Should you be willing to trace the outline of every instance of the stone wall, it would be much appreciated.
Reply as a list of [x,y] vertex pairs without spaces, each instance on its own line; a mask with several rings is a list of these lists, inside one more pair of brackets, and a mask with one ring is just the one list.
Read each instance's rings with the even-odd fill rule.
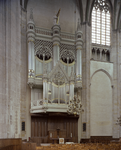
[[58,1],[52,0],[36,0],[36,2],[32,0],[30,0],[28,1],[27,10],[27,21],[29,20],[30,10],[30,8],[33,8],[33,12],[34,20],[36,26],[39,27],[47,29],[51,29],[51,28],[53,25],[53,21],[54,17],[57,13],[59,9],[61,9],[60,14],[59,20],[61,27],[61,31],[64,32],[75,33],[77,26],[78,19],[79,17],[79,13],[75,2],[72,0],[61,1],[57,0]]
[[112,86],[113,70],[113,65],[112,63],[108,63],[93,61],[91,61],[90,72],[91,77],[90,94],[90,136],[112,136],[112,131],[113,109],[112,110],[113,100],[112,98],[113,94]]
[[27,53],[28,55],[27,46],[26,33],[27,23],[26,19],[27,13],[22,7],[21,9],[21,24],[20,22],[21,30],[21,70],[22,68],[21,77],[21,116],[20,114],[21,120],[21,125],[23,121],[24,123],[25,121],[25,131],[21,131],[21,137],[22,139],[26,139],[27,121],[27,98],[26,100],[27,94],[26,94],[28,86],[27,83],[27,58],[28,60]]
[[21,45],[21,12],[20,1],[18,0],[10,0],[12,1],[6,0],[1,0],[0,3],[0,40],[0,52],[1,58],[0,60],[2,65],[0,65],[0,78],[1,76],[0,92],[0,138],[8,138],[21,137],[21,110],[22,112],[21,105],[21,99],[25,100],[26,92],[26,63],[23,61],[27,59],[23,56],[26,56],[26,50],[25,48],[22,52]]

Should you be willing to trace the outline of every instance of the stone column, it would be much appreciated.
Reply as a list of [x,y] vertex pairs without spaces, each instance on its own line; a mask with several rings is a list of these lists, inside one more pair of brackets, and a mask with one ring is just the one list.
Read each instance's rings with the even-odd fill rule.
[[111,62],[113,62],[113,83],[112,90],[113,94],[112,101],[113,105],[112,103],[113,108],[112,115],[113,122],[112,127],[113,128],[112,133],[113,138],[119,138],[120,136],[120,126],[116,125],[117,118],[120,116],[121,112],[121,106],[120,108],[121,103],[120,92],[121,86],[120,82],[121,84],[121,68],[120,70],[121,64],[120,66],[121,62],[121,43],[120,45],[121,41],[121,34],[118,30],[114,30],[113,32],[112,30],[112,36],[111,41],[112,45],[111,52]]
[[82,63],[83,61],[82,70],[82,80],[83,84],[82,91],[82,103],[84,110],[84,112],[82,114],[82,123],[86,122],[86,132],[83,132],[82,130],[82,138],[90,138],[90,51],[92,46],[91,41],[91,28],[87,23],[82,25],[83,35],[84,42],[82,54],[82,60],[83,58]]
[[60,25],[56,24],[52,27],[53,35],[53,67],[57,65],[56,64],[60,59],[60,29],[61,31]]

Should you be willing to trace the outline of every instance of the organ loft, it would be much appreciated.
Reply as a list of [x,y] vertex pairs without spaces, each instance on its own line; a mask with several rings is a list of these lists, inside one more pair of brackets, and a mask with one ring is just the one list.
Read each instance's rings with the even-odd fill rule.
[[[65,143],[68,142],[78,143],[83,142],[96,142],[96,144],[103,141],[109,143],[114,140],[119,141],[121,134],[121,47],[121,4],[120,0],[36,0],[0,0],[0,75],[0,137],[4,139],[3,146],[7,146],[6,140],[10,139],[14,142],[9,141],[12,146],[16,140],[21,140],[39,145],[43,143],[59,143],[59,139]],[[0,147],[2,143],[0,138]]]
[[[28,53],[28,82],[27,82],[31,89],[31,105],[30,112],[32,116],[32,122],[31,126],[32,130],[32,137],[39,133],[39,127],[36,126],[36,116],[34,119],[33,115],[35,116],[41,114],[48,116],[44,123],[42,130],[45,130],[45,136],[47,136],[47,131],[51,132],[51,130],[56,130],[58,127],[61,132],[65,134],[60,136],[67,138],[71,137],[75,143],[78,139],[78,132],[72,134],[74,128],[78,128],[78,119],[79,115],[76,111],[77,115],[76,120],[73,116],[69,121],[69,124],[72,124],[73,128],[68,130],[68,123],[63,120],[67,117],[70,117],[67,112],[68,105],[70,104],[70,101],[74,99],[74,96],[81,100],[82,76],[82,61],[83,39],[83,34],[81,28],[80,20],[78,20],[77,31],[76,29],[75,34],[68,34],[61,32],[61,26],[59,22],[59,18],[60,8],[58,12],[54,17],[53,25],[50,30],[46,30],[36,27],[33,16],[33,10],[31,9],[30,13],[30,17],[27,26],[27,31]],[[60,119],[55,119],[54,123],[51,123],[51,114],[56,118],[58,116],[59,118],[63,117],[60,115],[66,115],[62,120]],[[41,124],[41,117],[37,118],[37,122]],[[37,133],[34,132],[34,128],[37,128]],[[64,39],[67,35],[69,39]],[[52,133],[51,134],[52,137]]]

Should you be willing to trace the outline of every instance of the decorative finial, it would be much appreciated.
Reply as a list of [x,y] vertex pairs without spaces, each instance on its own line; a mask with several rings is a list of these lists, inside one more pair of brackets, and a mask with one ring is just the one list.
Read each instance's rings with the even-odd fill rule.
[[78,19],[77,31],[81,31],[81,26],[80,19]]
[[54,17],[54,24],[59,24],[59,17],[61,8],[60,10],[59,8],[59,11],[57,13]]
[[30,8],[30,20],[33,21],[34,21],[33,16],[33,8]]

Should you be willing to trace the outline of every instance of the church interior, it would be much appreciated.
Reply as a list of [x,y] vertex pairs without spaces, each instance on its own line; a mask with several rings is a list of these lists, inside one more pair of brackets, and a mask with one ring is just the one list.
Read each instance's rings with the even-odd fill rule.
[[[77,143],[77,148],[84,149],[84,143],[94,143],[92,149],[96,149],[95,143],[112,142],[112,146],[116,142],[120,145],[116,150],[121,148],[120,140],[121,134],[121,0],[0,0],[0,52],[1,56],[0,63],[0,75],[1,79],[0,90],[0,140],[14,140],[18,139],[27,143],[36,143],[38,146],[45,143],[55,144],[55,149],[65,149],[56,145],[59,143]],[[78,149],[72,146],[66,145],[66,149]],[[53,149],[49,147],[48,149]]]

